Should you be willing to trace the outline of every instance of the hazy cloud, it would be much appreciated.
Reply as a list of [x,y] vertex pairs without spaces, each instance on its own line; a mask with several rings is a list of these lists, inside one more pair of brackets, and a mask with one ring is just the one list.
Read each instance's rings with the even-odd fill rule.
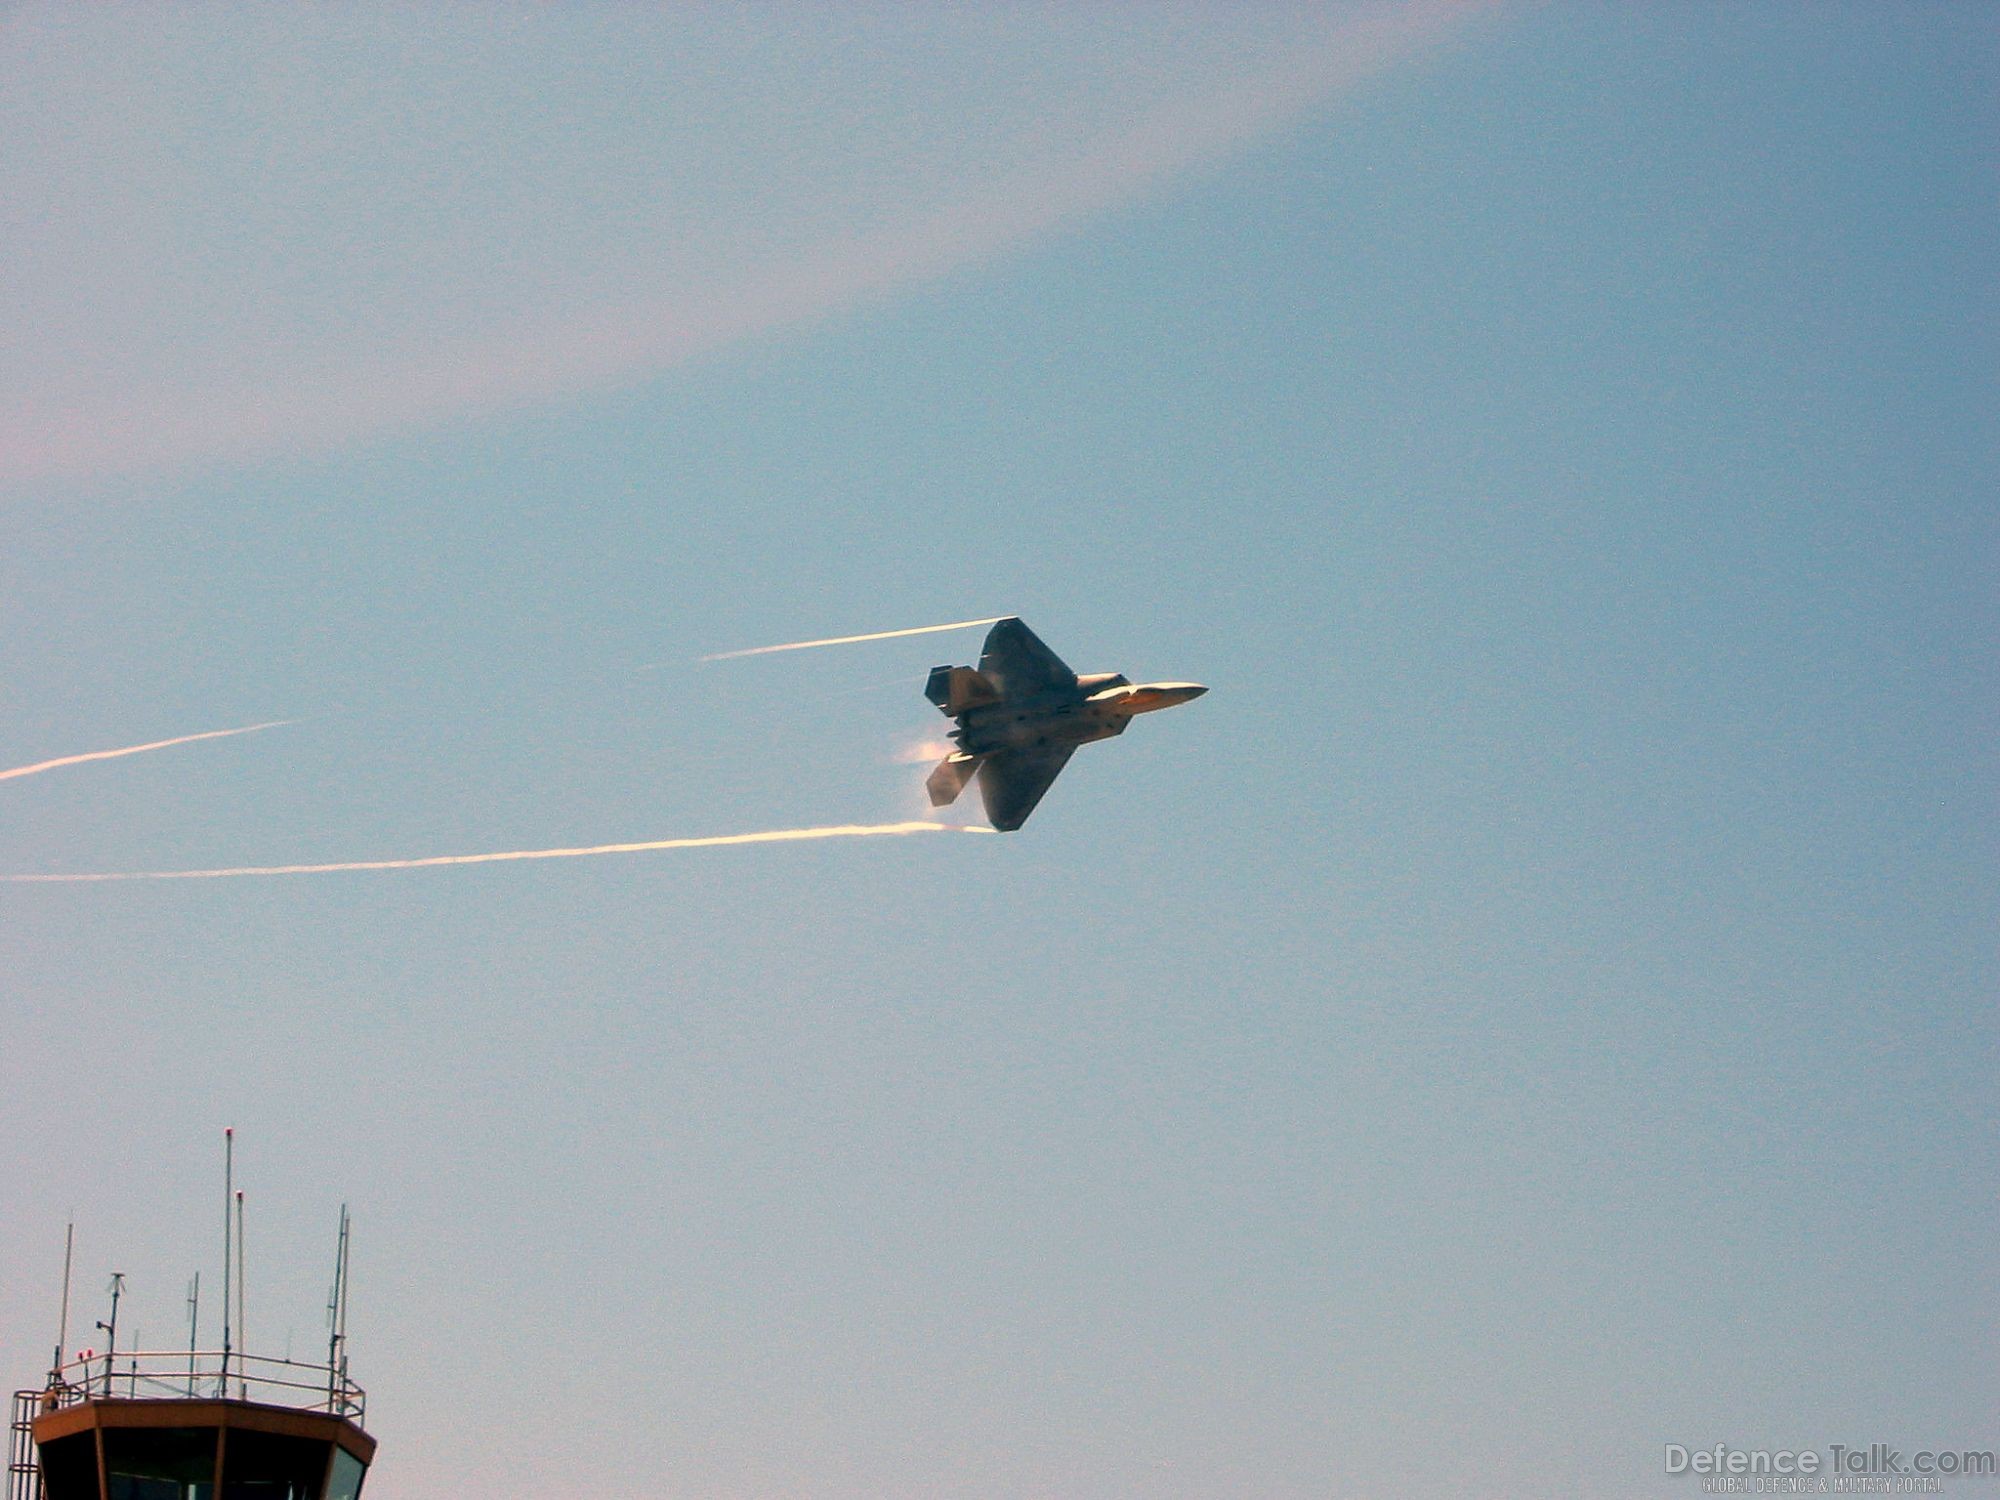
[[9,388],[0,388],[0,481],[103,474],[304,449],[639,380],[748,335],[833,315],[1100,212],[1279,127],[1445,31],[1466,4],[1411,0],[1350,8],[1205,6],[802,11],[539,9],[504,18],[480,8],[22,7],[0,29],[0,224],[14,285],[0,312]]

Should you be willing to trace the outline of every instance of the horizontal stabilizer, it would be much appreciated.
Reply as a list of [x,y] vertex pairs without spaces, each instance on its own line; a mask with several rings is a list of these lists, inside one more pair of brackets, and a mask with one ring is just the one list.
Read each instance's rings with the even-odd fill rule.
[[926,697],[948,716],[956,717],[971,708],[997,702],[1000,695],[994,684],[977,670],[964,666],[939,666],[932,669],[925,690]]
[[956,800],[977,769],[979,758],[955,751],[938,764],[927,779],[926,786],[933,807],[948,806]]

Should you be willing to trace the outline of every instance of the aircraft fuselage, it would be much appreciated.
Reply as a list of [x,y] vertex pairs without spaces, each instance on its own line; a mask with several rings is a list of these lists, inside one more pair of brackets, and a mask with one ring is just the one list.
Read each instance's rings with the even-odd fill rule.
[[1117,674],[1099,674],[1080,679],[1078,692],[1041,694],[1021,701],[1009,700],[970,708],[960,715],[951,738],[966,754],[981,755],[1001,750],[1082,745],[1121,734],[1134,716],[1189,701],[1206,690],[1192,683],[1131,684]]

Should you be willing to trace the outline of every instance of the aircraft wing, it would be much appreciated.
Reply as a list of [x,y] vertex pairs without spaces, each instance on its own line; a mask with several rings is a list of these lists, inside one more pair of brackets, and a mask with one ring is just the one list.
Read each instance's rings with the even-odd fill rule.
[[1070,758],[1074,745],[1061,745],[1028,749],[1006,749],[987,756],[980,764],[978,776],[982,798],[989,821],[996,830],[1011,831],[1022,825]]
[[1077,675],[1018,618],[1010,617],[994,623],[986,638],[979,668],[980,674],[996,685],[1003,697],[1031,696],[1052,688],[1073,689],[1077,686]]

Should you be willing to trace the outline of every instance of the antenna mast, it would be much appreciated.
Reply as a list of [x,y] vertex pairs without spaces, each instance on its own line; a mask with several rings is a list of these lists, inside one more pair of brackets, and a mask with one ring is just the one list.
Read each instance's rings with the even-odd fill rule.
[[222,1310],[222,1346],[219,1395],[226,1400],[231,1354],[230,1299],[233,1220],[231,1214],[233,1196],[233,1127],[225,1127],[225,1196]]
[[350,1220],[347,1205],[343,1203],[340,1212],[335,1270],[328,1303],[329,1348],[328,1353],[328,1395],[329,1411],[335,1410],[341,1389],[345,1386],[346,1296],[349,1260]]
[[73,1257],[74,1223],[72,1219],[67,1226],[58,1341],[55,1348],[51,1372],[51,1384],[59,1382],[67,1341],[67,1323],[69,1311]]
[[351,1272],[351,1221],[345,1203],[342,1207],[342,1227],[343,1253],[341,1257],[340,1296],[338,1331],[341,1345],[340,1370],[344,1382],[347,1369],[347,1322],[349,1303],[349,1284]]
[[109,1323],[99,1320],[95,1326],[107,1333],[107,1347],[105,1353],[105,1397],[110,1397],[115,1353],[116,1329],[119,1303],[122,1293],[125,1277],[124,1273],[112,1273],[110,1290],[111,1306]]
[[198,1269],[192,1278],[186,1303],[189,1317],[188,1371],[187,1394],[192,1399],[195,1395],[197,1352],[199,1296],[200,1277]]
[[[237,1337],[247,1349],[247,1338],[245,1308],[245,1253],[244,1194],[239,1190],[235,1193],[237,1270],[236,1279],[237,1313],[236,1324]],[[247,1401],[247,1352],[238,1363],[238,1398]]]

